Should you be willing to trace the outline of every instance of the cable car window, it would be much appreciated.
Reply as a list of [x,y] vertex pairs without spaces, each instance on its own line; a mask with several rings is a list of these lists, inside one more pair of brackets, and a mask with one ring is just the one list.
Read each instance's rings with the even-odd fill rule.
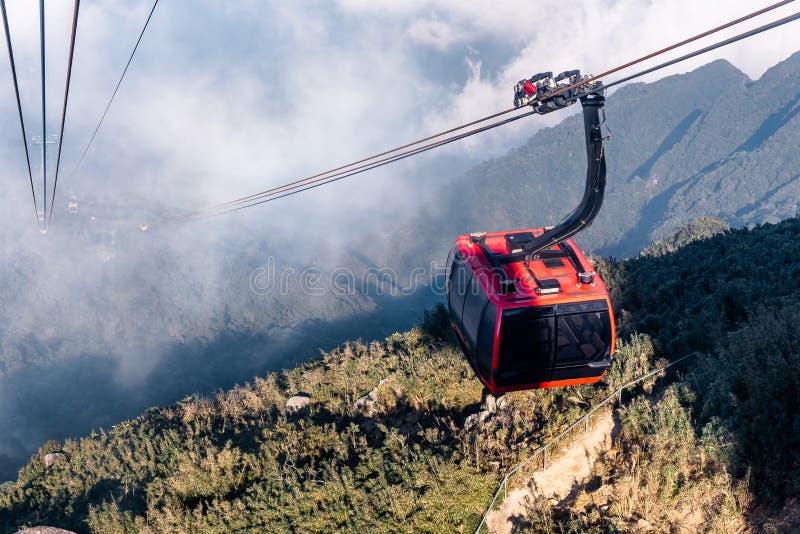
[[496,386],[510,386],[545,381],[549,378],[550,371],[552,364],[555,333],[555,318],[551,316],[521,320],[504,320],[501,327],[500,343],[497,374],[495,376]]
[[489,376],[492,363],[495,333],[497,310],[495,305],[488,301],[482,316],[478,336],[478,353],[477,364],[480,371],[484,376]]
[[556,367],[579,365],[604,359],[608,351],[611,339],[611,329],[609,313],[605,311],[576,314],[558,316],[558,342]]
[[477,278],[472,277],[471,282],[467,290],[464,301],[462,322],[463,326],[464,334],[472,354],[476,353],[478,329],[481,319],[481,315],[488,299],[484,293]]
[[470,271],[464,263],[463,257],[459,252],[455,256],[450,273],[449,288],[449,302],[452,314],[457,320],[460,326],[463,324],[462,319],[464,300],[470,280],[472,276]]
[[445,265],[446,265],[445,270],[444,277],[445,289],[448,295],[450,290],[450,283],[452,271],[454,266],[453,261],[457,253],[457,247],[453,246],[450,250]]

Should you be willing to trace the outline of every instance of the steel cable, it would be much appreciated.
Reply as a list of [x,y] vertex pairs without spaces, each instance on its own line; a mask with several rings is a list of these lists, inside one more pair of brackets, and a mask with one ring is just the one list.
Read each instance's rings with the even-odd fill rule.
[[218,216],[262,204],[312,189],[381,167],[389,164],[456,141],[515,121],[537,113],[536,111],[529,111],[489,125],[485,126],[408,151],[345,171],[337,175],[325,177],[313,182],[309,182],[297,187],[286,190],[268,198],[257,199],[251,203],[237,206],[230,206],[223,210],[194,216],[186,219],[187,221]]
[[21,103],[17,76],[14,58],[6,9],[5,0],[0,0],[0,10],[2,14],[8,53],[15,94],[21,129],[21,133],[24,147],[34,208],[34,214],[38,225],[38,209],[32,175],[30,156]]
[[115,98],[132,62],[134,56],[141,42],[145,32],[150,22],[159,0],[155,0],[133,49],[128,59],[125,67],[105,108],[99,121],[93,132],[89,141],[84,149],[78,162],[70,175],[74,176],[79,169],[95,139],[104,120]]
[[[284,192],[294,189],[305,190],[304,185],[313,184],[356,170],[367,168],[373,163],[358,165],[378,158],[425,142],[514,111],[517,108],[511,108],[465,124],[356,161],[298,180],[230,201],[173,217],[166,220],[193,220],[205,214],[215,215],[239,210],[225,210],[230,206],[242,204],[248,207],[264,203],[252,201],[278,195],[282,198]],[[796,0],[783,0],[676,43],[616,67],[607,70],[590,78],[551,93],[547,97],[554,97],[573,89],[675,49],[679,47],[713,34],[755,17],[788,4]],[[423,152],[441,144],[437,143],[425,146]],[[403,158],[416,152],[410,151],[402,153]],[[384,158],[381,162],[395,161],[390,158]],[[489,128],[479,130],[484,131]]]
[[606,85],[606,89],[675,64],[739,41],[786,24],[795,20],[800,19],[800,12],[798,12],[768,24],[763,25],[754,29],[713,44],[698,50],[649,68],[615,81]]
[[40,0],[39,4],[40,10],[40,48],[41,70],[41,95],[42,117],[42,158],[43,198],[43,217],[42,224],[46,229],[47,209],[47,197],[46,150],[47,143],[46,132],[46,86],[45,82],[46,78],[45,47],[45,31],[44,0]]
[[73,17],[69,53],[64,96],[61,119],[57,159],[54,180],[51,202],[51,210],[49,220],[52,221],[53,211],[58,180],[62,150],[63,138],[70,86],[76,36],[79,10],[80,4],[80,0],[75,0],[74,5]]

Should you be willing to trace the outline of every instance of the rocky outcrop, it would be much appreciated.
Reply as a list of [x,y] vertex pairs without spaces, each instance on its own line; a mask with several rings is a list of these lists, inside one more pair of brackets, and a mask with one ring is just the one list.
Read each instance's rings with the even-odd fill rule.
[[55,451],[47,454],[43,457],[42,461],[45,467],[50,468],[56,463],[60,461],[66,461],[68,458],[66,453],[62,451]]
[[15,534],[75,534],[74,532],[54,527],[44,526],[37,526],[35,527],[27,528],[19,531]]
[[378,399],[378,390],[382,385],[386,383],[387,379],[383,378],[378,384],[375,389],[374,389],[367,394],[361,397],[354,403],[353,410],[354,413],[369,417],[373,416],[376,410],[376,406]]
[[303,394],[299,394],[291,397],[287,401],[285,407],[285,413],[288,415],[295,415],[309,408],[311,398],[307,395]]

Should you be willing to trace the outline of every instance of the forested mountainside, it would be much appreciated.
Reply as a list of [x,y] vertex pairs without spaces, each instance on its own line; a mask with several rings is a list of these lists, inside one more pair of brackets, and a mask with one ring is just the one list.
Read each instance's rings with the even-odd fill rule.
[[800,272],[800,219],[708,236],[706,223],[697,237],[689,230],[671,241],[683,247],[625,260],[595,260],[611,289],[620,328],[619,352],[607,377],[597,385],[509,394],[481,404],[481,388],[449,338],[444,309],[431,311],[422,327],[367,345],[350,343],[298,368],[267,375],[212,397],[189,397],[170,407],[150,409],[139,417],[81,439],[47,443],[0,493],[0,532],[13,532],[23,525],[48,524],[84,532],[188,532],[360,530],[378,532],[468,532],[473,530],[505,471],[619,385],[671,359],[697,350],[700,354],[661,382],[646,382],[616,410],[620,428],[609,451],[596,463],[590,484],[576,486],[573,497],[554,506],[536,500],[515,520],[516,528],[550,532],[638,532],[644,520],[657,531],[670,532],[687,523],[706,531],[791,530],[799,527],[783,507],[800,493],[799,386],[794,378],[800,361],[796,280]]
[[[433,261],[443,263],[451,239],[460,232],[546,225],[565,215],[577,202],[585,167],[579,116],[573,116],[554,128],[546,128],[506,156],[482,164],[453,182],[405,221],[371,221],[369,228],[386,234],[377,240],[355,235],[352,247],[343,238],[330,245],[325,235],[288,238],[281,232],[267,232],[265,237],[228,240],[206,230],[159,234],[152,228],[143,234],[135,227],[142,214],[166,209],[136,198],[114,205],[103,199],[82,198],[79,214],[66,214],[50,232],[66,240],[24,239],[35,245],[24,249],[2,235],[0,282],[5,292],[0,314],[0,478],[9,477],[40,442],[51,436],[63,436],[128,417],[149,404],[171,402],[188,392],[228,387],[249,377],[314,355],[320,346],[332,346],[351,337],[375,338],[408,326],[436,300],[427,287],[404,299],[382,299],[362,291],[321,295],[303,290],[300,275],[306,267],[325,276],[343,267],[359,275],[366,270],[394,267],[400,279]],[[720,60],[687,74],[622,88],[608,98],[609,192],[598,222],[578,239],[587,249],[628,256],[694,216],[713,214],[736,226],[792,216],[800,163],[792,133],[798,128],[797,102],[800,55],[795,55],[753,82],[729,64]],[[275,276],[295,273],[285,292],[279,288],[261,295],[251,289],[251,276],[268,270]],[[82,394],[89,389],[94,393],[88,403]],[[104,388],[86,388],[86,384],[107,384]]]
[[[725,60],[716,61],[686,74],[671,76],[652,83],[636,83],[623,87],[608,97],[606,107],[609,140],[605,144],[608,167],[607,196],[596,222],[579,237],[580,245],[604,255],[629,256],[697,217],[716,216],[734,227],[765,222],[775,222],[796,215],[800,193],[800,157],[795,133],[800,126],[800,53],[795,54],[753,81]],[[575,115],[554,127],[541,130],[506,155],[483,163],[440,190],[421,215],[412,215],[397,231],[404,244],[392,240],[392,249],[380,253],[401,265],[418,264],[421,258],[438,257],[453,236],[476,231],[525,228],[553,224],[564,218],[578,203],[583,190],[586,165],[581,116]]]
[[[16,234],[15,226],[0,225],[0,285],[5,291],[0,313],[0,479],[9,478],[39,444],[50,437],[86,433],[92,426],[110,425],[153,404],[169,403],[192,391],[212,391],[316,355],[319,347],[332,347],[349,338],[379,339],[395,330],[406,330],[437,297],[423,284],[405,298],[382,298],[361,289],[335,294],[304,290],[300,275],[322,273],[323,280],[342,267],[360,275],[370,269],[394,268],[401,279],[434,261],[442,266],[453,236],[469,231],[527,227],[554,223],[573,208],[581,191],[585,167],[580,119],[573,115],[557,126],[539,132],[507,155],[480,165],[459,178],[441,176],[448,185],[403,221],[370,219],[364,227],[379,235],[298,235],[294,232],[243,229],[234,240],[201,226],[188,231],[138,230],[141,214],[164,216],[166,208],[144,199],[81,198],[80,213],[64,215],[51,230],[51,239]],[[632,84],[610,95],[607,104],[609,189],[599,220],[577,240],[587,250],[619,256],[632,255],[696,216],[715,215],[733,226],[776,220],[795,215],[800,160],[796,145],[800,54],[795,54],[753,82],[727,62],[718,61],[691,72],[648,84]],[[291,275],[289,286],[261,293],[252,289],[269,273]],[[369,287],[383,283],[373,275]]]
[[[280,368],[317,354],[319,347],[334,347],[346,337],[386,336],[393,330],[365,316],[377,310],[376,300],[359,291],[315,294],[303,290],[302,272],[329,273],[344,262],[356,270],[360,260],[329,249],[322,243],[305,241],[316,247],[313,258],[303,258],[280,236],[241,238],[234,245],[220,235],[191,228],[138,230],[136,217],[125,221],[125,204],[96,206],[82,198],[80,213],[62,215],[45,240],[32,228],[31,235],[11,238],[12,228],[0,227],[0,287],[4,288],[0,314],[0,479],[10,478],[29,455],[47,438],[86,433],[94,426],[114,424],[153,404],[170,403],[189,393],[226,388],[271,369]],[[408,328],[414,320],[384,316]]]

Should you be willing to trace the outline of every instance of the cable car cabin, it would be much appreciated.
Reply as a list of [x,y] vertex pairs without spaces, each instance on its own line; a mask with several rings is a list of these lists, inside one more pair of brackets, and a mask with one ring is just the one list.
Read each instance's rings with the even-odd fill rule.
[[610,366],[615,348],[615,331],[613,313],[605,285],[572,240],[565,241],[541,252],[538,259],[513,261],[500,266],[504,274],[499,276],[492,262],[512,253],[515,242],[543,234],[543,228],[520,232],[464,235],[458,238],[452,251],[448,279],[448,300],[451,324],[465,356],[484,385],[494,394],[517,390],[593,383],[599,380]]
[[[450,322],[465,355],[483,384],[494,394],[517,390],[584,384],[598,381],[610,366],[615,348],[615,330],[613,313],[605,285],[571,238],[590,224],[601,208],[606,182],[606,168],[600,117],[604,101],[601,82],[579,83],[591,77],[581,77],[579,71],[568,71],[549,81],[550,73],[540,74],[526,81],[551,91],[540,91],[539,100],[515,98],[515,106],[530,105],[542,113],[582,101],[587,158],[586,182],[582,202],[562,223],[553,227],[511,232],[478,233],[457,237],[448,262],[447,291]],[[558,80],[572,85],[559,90]]]

